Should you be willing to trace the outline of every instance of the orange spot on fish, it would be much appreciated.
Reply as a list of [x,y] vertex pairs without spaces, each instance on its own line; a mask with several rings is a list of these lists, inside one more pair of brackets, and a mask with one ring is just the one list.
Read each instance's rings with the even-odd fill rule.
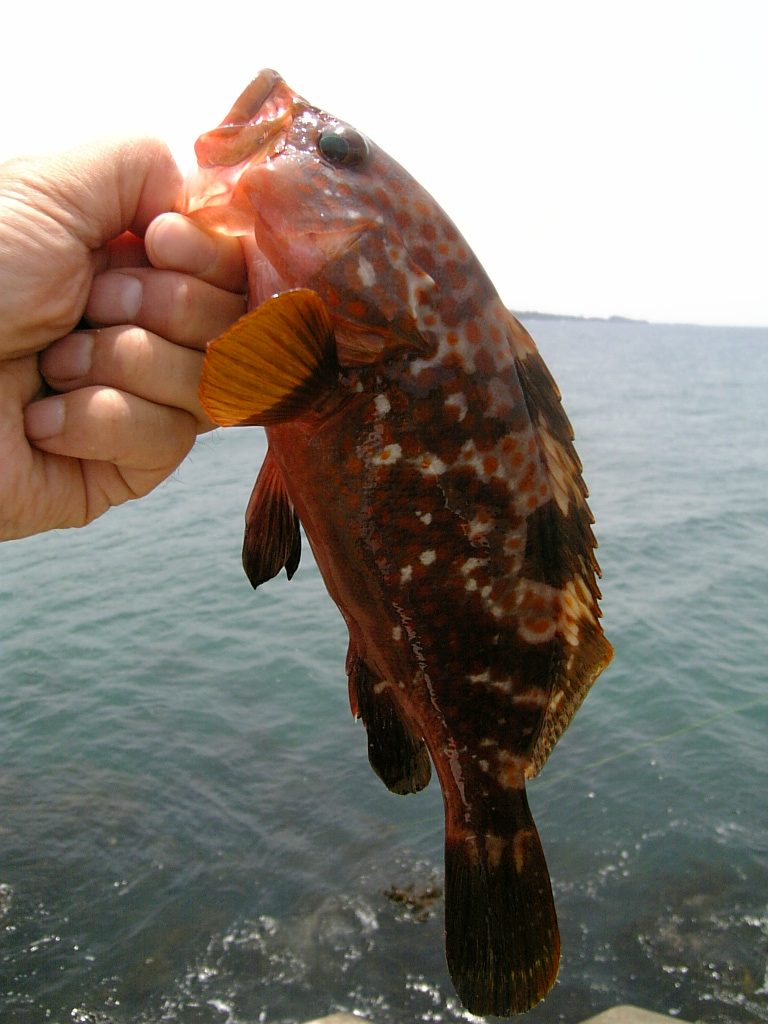
[[536,468],[533,462],[529,462],[526,467],[525,471],[518,482],[518,490],[524,494],[533,490],[535,481],[534,479]]
[[454,351],[445,355],[445,356],[442,360],[442,365],[447,369],[461,369],[464,364],[464,361],[460,353]]
[[473,320],[468,323],[465,328],[466,336],[469,342],[474,345],[479,344],[482,340],[483,335],[481,330],[477,323]]

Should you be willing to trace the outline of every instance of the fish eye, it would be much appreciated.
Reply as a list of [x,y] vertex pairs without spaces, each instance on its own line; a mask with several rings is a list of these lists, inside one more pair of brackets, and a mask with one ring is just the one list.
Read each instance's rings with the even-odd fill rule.
[[331,164],[350,167],[358,165],[366,158],[368,151],[367,144],[363,136],[354,129],[347,126],[328,126],[322,132],[318,141],[318,148],[321,155]]

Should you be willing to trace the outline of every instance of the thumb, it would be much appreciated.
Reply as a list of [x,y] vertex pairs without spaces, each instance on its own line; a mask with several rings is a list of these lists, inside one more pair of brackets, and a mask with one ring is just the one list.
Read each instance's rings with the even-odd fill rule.
[[106,243],[127,231],[141,236],[155,216],[172,208],[182,177],[166,145],[157,139],[98,141],[58,155],[15,160],[0,166],[0,216],[7,245],[0,244],[0,356],[9,357],[36,350],[70,331],[78,321],[86,305],[94,272],[105,262],[103,249]]
[[76,239],[93,251],[126,231],[142,236],[150,222],[161,213],[171,210],[183,179],[167,146],[160,140],[153,137],[92,143],[52,158],[51,174],[55,175],[56,197],[74,214],[69,226]]

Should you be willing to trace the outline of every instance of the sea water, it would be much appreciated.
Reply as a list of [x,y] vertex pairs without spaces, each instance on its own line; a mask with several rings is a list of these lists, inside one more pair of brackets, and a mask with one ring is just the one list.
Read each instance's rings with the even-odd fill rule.
[[[0,1012],[2,1022],[278,1024],[345,1010],[383,1024],[471,1019],[453,995],[442,952],[442,805],[437,782],[415,797],[389,795],[367,765],[364,729],[350,717],[344,671],[346,631],[304,544],[301,567],[290,584],[283,575],[254,593],[240,567],[243,512],[266,445],[261,431],[247,428],[202,437],[181,469],[149,498],[115,510],[86,530],[61,532],[0,546]],[[768,331],[532,318],[527,322],[563,392],[590,490],[603,577],[604,626],[617,653],[528,793],[552,874],[564,946],[559,981],[530,1021],[575,1021],[622,1001],[711,1023],[768,1021]]]

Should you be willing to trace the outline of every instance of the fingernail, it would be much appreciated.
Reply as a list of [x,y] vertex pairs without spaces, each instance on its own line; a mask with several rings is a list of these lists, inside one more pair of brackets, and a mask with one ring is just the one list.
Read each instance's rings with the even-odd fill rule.
[[24,410],[25,434],[32,441],[39,441],[53,437],[62,433],[65,420],[65,404],[63,398],[53,397],[30,403]]
[[199,274],[209,269],[214,262],[217,254],[216,244],[210,236],[180,214],[166,214],[156,222],[151,241],[151,257],[157,266],[170,267],[176,270],[192,274]]
[[139,279],[127,274],[109,271],[94,277],[87,306],[85,312],[87,317],[97,323],[112,324],[133,323],[140,309],[143,295],[143,286]]
[[74,381],[86,377],[91,368],[95,334],[87,332],[78,332],[59,340],[42,353],[40,357],[40,371],[48,380],[57,382]]

